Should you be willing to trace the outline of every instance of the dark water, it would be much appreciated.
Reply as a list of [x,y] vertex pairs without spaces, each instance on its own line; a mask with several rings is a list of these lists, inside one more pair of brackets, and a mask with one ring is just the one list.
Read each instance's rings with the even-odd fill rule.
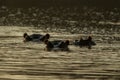
[[[42,43],[35,43],[31,42],[27,43],[23,43],[23,39],[22,36],[24,32],[28,32],[29,34],[34,33],[39,33],[46,34],[41,30],[28,27],[5,27],[1,26],[0,29],[0,80],[120,80],[120,42],[118,41],[110,43],[100,41],[102,42],[97,43],[97,46],[94,46],[93,49],[89,50],[86,48],[81,48],[70,45],[70,51],[68,52],[54,51],[48,52],[44,50],[45,45]],[[51,32],[50,33],[52,36],[51,40],[54,39],[58,39],[62,36],[62,39],[68,39],[73,40],[78,36],[79,38],[79,34],[71,35],[66,33],[66,34],[61,33],[63,34]],[[97,34],[93,36],[96,38]]]

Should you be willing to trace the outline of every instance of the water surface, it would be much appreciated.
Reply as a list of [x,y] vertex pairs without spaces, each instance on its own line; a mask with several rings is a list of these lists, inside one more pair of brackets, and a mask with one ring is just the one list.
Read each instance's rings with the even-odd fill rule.
[[[70,50],[69,52],[53,51],[49,52],[44,50],[45,46],[43,43],[30,42],[26,43],[23,42],[23,38],[22,36],[24,32],[28,32],[28,34],[37,33],[45,34],[45,32],[40,29],[29,27],[13,27],[1,26],[0,29],[0,80],[120,80],[120,42],[118,41],[114,41],[110,43],[102,41],[97,42],[97,45],[95,46],[90,50],[86,48],[81,48],[71,45],[69,46]],[[80,35],[84,35],[82,34],[72,34],[64,33],[46,32],[51,34],[51,40],[57,39],[61,39],[61,38],[65,40],[68,39],[72,41],[73,40],[80,37]],[[98,34],[94,34],[93,38],[96,40],[99,38],[103,38],[101,37],[105,35],[99,35],[99,37],[98,37]]]

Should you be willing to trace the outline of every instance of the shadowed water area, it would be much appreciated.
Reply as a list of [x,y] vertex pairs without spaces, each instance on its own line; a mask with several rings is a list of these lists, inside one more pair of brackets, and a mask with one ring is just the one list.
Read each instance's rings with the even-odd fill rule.
[[[66,52],[60,51],[53,51],[49,52],[44,50],[45,46],[43,43],[37,42],[31,42],[25,43],[23,42],[23,38],[22,36],[25,31],[29,34],[36,33],[46,34],[47,33],[38,28],[28,27],[11,27],[1,26],[0,29],[0,80],[120,80],[120,41],[113,41],[109,42],[102,40],[103,35],[93,34],[93,39],[96,41],[97,45],[95,46],[90,50],[86,48],[80,48],[73,45],[69,45],[70,51]],[[76,34],[64,33],[46,32],[51,34],[51,40],[57,39],[61,39],[65,40],[67,39],[71,41],[77,39],[79,39],[80,35],[87,36],[88,35],[80,34]],[[106,37],[113,36],[111,35],[107,35]],[[116,36],[120,35],[120,34],[116,34]]]

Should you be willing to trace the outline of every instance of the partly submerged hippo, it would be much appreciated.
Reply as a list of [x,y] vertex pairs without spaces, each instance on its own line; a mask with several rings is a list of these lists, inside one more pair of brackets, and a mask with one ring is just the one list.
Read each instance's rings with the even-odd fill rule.
[[36,42],[41,41],[42,42],[49,39],[50,37],[50,35],[48,34],[44,35],[38,34],[27,35],[29,34],[25,33],[23,34],[24,42],[33,41],[33,42],[36,41],[34,42],[38,41]]
[[47,39],[45,42],[47,51],[55,50],[68,51],[69,50],[68,46],[69,44],[69,40],[64,41],[60,40],[48,41]]
[[91,36],[88,37],[88,38],[84,40],[84,39],[81,38],[80,40],[76,40],[74,41],[74,45],[82,47],[88,47],[88,49],[91,49],[91,47],[97,44],[93,41]]

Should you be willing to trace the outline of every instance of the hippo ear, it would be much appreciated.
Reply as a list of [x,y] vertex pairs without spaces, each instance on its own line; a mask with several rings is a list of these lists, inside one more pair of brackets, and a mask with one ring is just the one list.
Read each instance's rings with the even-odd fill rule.
[[24,33],[23,35],[24,39],[28,34],[26,33]]
[[50,38],[50,34],[47,33],[45,36],[48,40]]
[[92,40],[92,37],[90,36],[88,36],[88,40]]

